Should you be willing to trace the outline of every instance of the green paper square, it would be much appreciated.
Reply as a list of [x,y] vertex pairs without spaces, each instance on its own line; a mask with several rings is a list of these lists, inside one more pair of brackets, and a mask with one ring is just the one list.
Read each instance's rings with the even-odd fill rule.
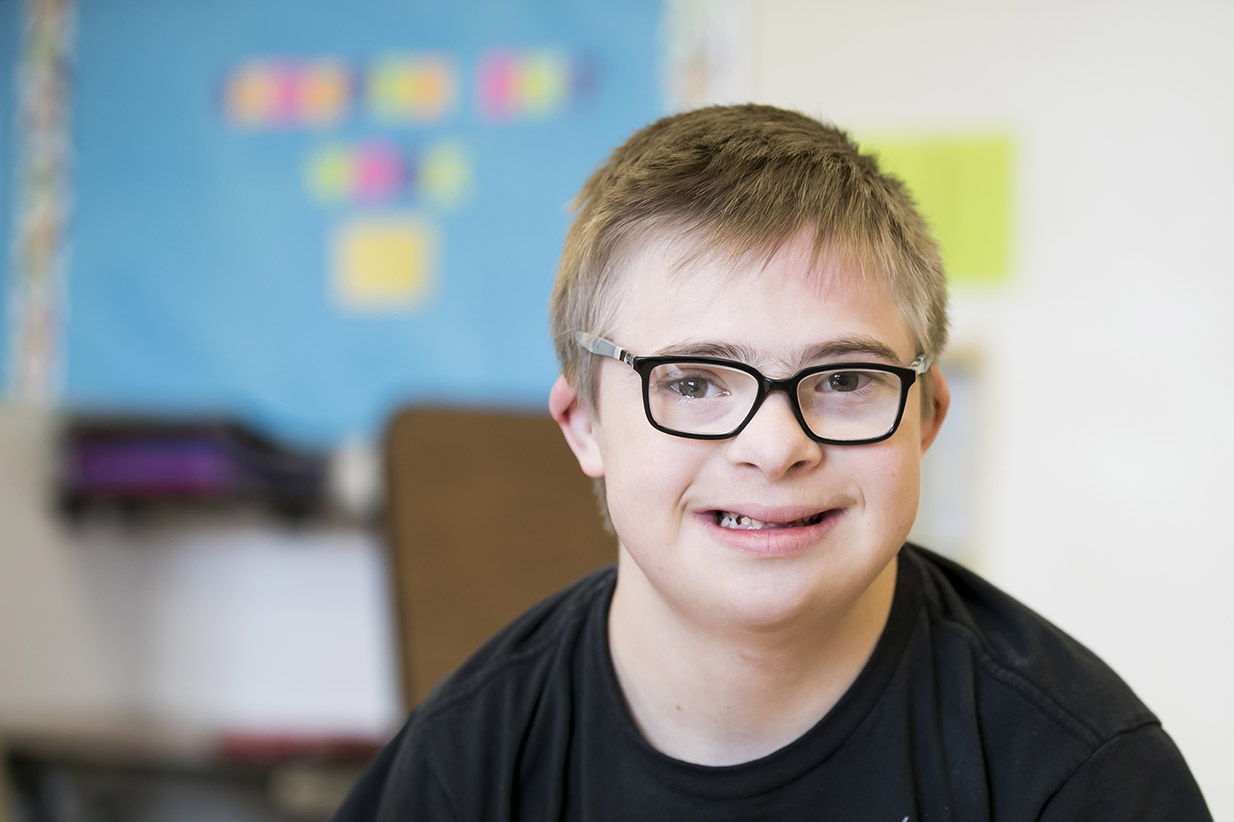
[[880,138],[861,141],[862,151],[877,155],[881,168],[905,182],[940,246],[949,280],[954,283],[995,283],[1008,278],[1010,263],[1012,142],[1007,136],[987,135],[972,136],[936,136],[921,138]]

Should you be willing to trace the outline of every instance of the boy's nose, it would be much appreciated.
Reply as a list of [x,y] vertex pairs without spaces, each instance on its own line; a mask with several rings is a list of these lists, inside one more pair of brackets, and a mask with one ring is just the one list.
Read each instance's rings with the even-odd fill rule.
[[727,456],[733,464],[755,466],[771,479],[777,479],[796,469],[816,464],[821,461],[823,446],[812,439],[803,428],[793,411],[788,397],[780,390],[768,395],[746,427],[728,443]]

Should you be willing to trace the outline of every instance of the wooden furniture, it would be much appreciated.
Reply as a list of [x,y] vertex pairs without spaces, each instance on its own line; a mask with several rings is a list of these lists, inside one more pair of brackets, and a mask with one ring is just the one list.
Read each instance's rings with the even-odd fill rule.
[[384,444],[387,478],[386,532],[391,560],[403,669],[403,693],[408,708],[419,702],[435,684],[506,623],[539,600],[589,572],[616,560],[616,540],[602,523],[590,478],[582,474],[557,425],[546,415],[498,411],[411,407],[396,414],[388,427]]

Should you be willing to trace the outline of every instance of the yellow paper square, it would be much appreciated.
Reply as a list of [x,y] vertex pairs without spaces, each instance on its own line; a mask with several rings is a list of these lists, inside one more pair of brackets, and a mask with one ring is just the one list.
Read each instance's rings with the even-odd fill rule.
[[401,310],[422,307],[430,297],[437,278],[438,237],[435,224],[413,216],[356,218],[338,228],[333,238],[332,269],[333,292],[338,302],[347,309],[363,311]]

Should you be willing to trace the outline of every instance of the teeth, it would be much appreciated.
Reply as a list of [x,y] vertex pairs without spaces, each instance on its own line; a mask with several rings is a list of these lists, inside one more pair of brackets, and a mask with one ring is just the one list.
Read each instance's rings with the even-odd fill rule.
[[821,513],[813,515],[787,523],[772,523],[760,521],[747,516],[725,511],[720,511],[717,517],[717,522],[720,527],[732,529],[753,530],[784,528],[807,526],[817,523],[822,517]]

